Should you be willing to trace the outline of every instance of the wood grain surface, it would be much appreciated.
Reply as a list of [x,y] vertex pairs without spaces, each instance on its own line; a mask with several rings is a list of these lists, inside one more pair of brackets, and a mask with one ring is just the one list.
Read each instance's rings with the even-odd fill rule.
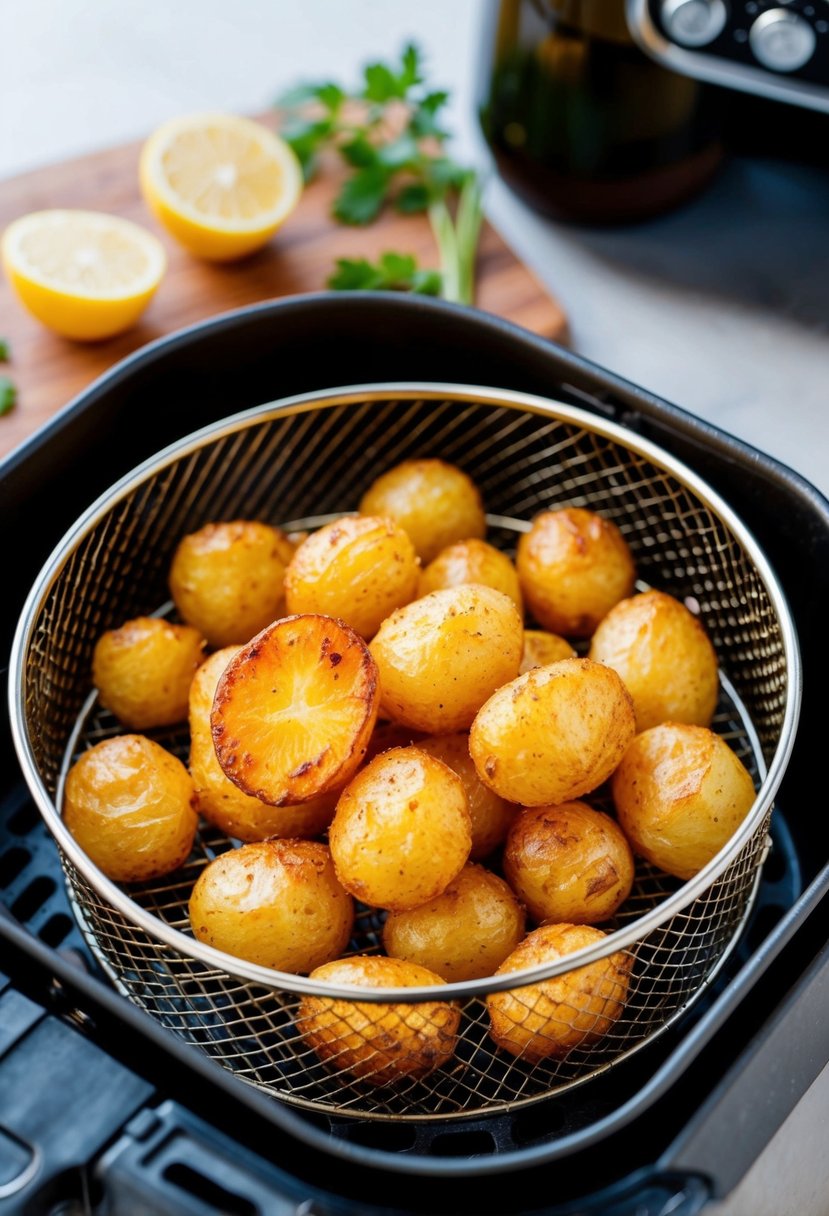
[[[388,249],[414,253],[424,266],[435,266],[436,252],[428,220],[423,215],[406,217],[391,213],[367,228],[344,227],[331,220],[330,207],[338,178],[336,167],[328,165],[306,189],[300,205],[268,247],[240,263],[221,266],[197,261],[173,242],[158,226],[140,199],[137,178],[138,144],[129,144],[45,168],[0,182],[0,229],[22,214],[42,208],[67,207],[101,210],[129,218],[159,233],[170,259],[166,276],[139,325],[124,335],[96,344],[74,343],[50,333],[22,309],[4,278],[0,278],[0,335],[10,340],[11,364],[0,369],[17,385],[18,401],[14,411],[0,419],[0,458],[10,451],[110,366],[145,343],[206,317],[271,298],[324,289],[337,257],[374,257]],[[479,250],[476,305],[559,342],[566,338],[567,321],[563,310],[516,257],[490,225],[484,225]]]

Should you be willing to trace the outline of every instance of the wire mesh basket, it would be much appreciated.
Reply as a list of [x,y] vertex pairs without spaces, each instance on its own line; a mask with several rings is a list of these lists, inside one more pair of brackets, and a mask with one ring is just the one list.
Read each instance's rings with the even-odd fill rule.
[[[10,688],[13,734],[27,780],[61,852],[73,906],[89,945],[119,990],[153,1016],[251,1083],[286,1101],[321,1111],[389,1119],[438,1119],[478,1116],[532,1102],[587,1079],[635,1051],[682,1014],[722,966],[749,912],[765,852],[771,806],[793,742],[799,701],[799,668],[795,635],[783,595],[759,547],[730,509],[692,471],[643,439],[574,407],[507,391],[437,385],[380,385],[328,391],[250,410],[176,444],[117,484],[75,524],[47,563],[29,597],[15,640]],[[101,875],[69,835],[59,816],[63,776],[79,752],[121,729],[90,692],[91,652],[101,632],[137,615],[170,610],[165,580],[180,537],[214,520],[252,517],[296,529],[354,508],[373,478],[401,460],[437,455],[466,469],[479,485],[488,509],[489,540],[509,552],[536,512],[565,505],[589,507],[617,523],[632,549],[641,580],[677,596],[698,613],[715,645],[723,672],[715,727],[745,761],[759,791],[754,807],[728,845],[695,878],[683,884],[638,861],[634,889],[600,942],[558,961],[517,973],[437,987],[358,989],[270,970],[229,956],[193,939],[186,908],[194,880],[209,861],[236,843],[203,824],[186,866],[155,882],[122,888]],[[539,1009],[538,983],[559,980],[551,1050],[512,1055],[493,1041],[486,996],[510,989],[531,1021]],[[382,912],[361,908],[349,950],[363,955],[381,952]],[[608,961],[622,962],[627,992],[602,979],[586,1001],[578,995],[578,968],[594,965],[606,976]],[[148,733],[186,760],[187,734],[169,730]],[[321,1011],[327,1037],[313,1034]]]

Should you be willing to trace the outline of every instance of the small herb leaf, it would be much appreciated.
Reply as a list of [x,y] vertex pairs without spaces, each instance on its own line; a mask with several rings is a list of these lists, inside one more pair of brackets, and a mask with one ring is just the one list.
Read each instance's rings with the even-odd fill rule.
[[389,172],[381,166],[375,165],[360,169],[351,177],[346,180],[334,202],[333,211],[336,218],[344,223],[356,225],[368,224],[376,218],[386,198],[391,180]]
[[8,362],[11,356],[10,345],[8,339],[0,336],[0,362]]
[[16,403],[17,397],[16,385],[6,376],[0,376],[0,418],[12,411]]

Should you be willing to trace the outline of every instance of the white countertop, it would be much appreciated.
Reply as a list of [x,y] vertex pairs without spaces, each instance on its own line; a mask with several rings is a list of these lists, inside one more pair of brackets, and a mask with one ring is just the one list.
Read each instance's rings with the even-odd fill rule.
[[[744,162],[729,166],[704,196],[683,210],[642,226],[615,231],[579,229],[546,222],[527,209],[498,180],[491,183],[488,212],[506,238],[564,303],[570,314],[575,350],[776,455],[829,493],[829,258],[829,177],[814,171]],[[297,78],[353,79],[359,63],[387,56],[412,36],[424,47],[435,82],[451,87],[459,156],[484,157],[474,118],[474,81],[484,0],[347,0],[234,0],[178,0],[172,5],[159,0],[31,0],[13,5],[4,3],[4,59],[0,129],[0,176],[142,134],[171,114],[213,107],[255,112]]]

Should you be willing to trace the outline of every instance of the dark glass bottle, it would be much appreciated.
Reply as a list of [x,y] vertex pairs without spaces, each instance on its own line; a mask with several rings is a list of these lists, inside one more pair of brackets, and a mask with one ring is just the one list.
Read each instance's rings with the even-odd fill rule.
[[535,208],[557,217],[595,223],[629,222],[651,216],[678,204],[706,184],[722,158],[715,101],[705,86],[664,69],[647,58],[632,41],[624,16],[624,0],[499,0],[485,36],[481,118],[483,129],[503,178]]

